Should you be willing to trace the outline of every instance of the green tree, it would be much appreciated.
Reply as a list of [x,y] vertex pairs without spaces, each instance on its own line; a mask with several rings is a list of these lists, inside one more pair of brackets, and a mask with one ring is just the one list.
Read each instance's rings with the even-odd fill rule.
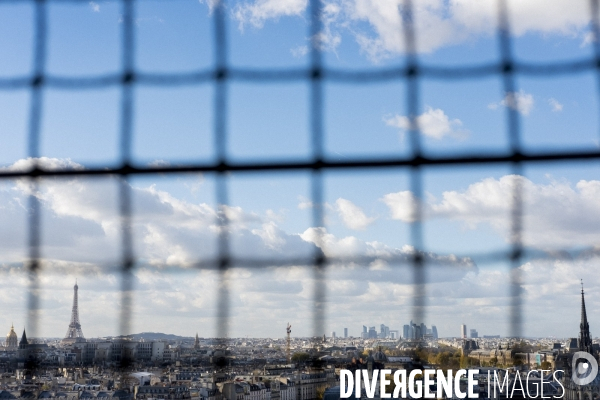
[[324,399],[324,395],[326,388],[324,387],[318,387],[316,393],[316,399],[318,400],[322,400]]
[[548,361],[544,361],[540,363],[540,368],[544,370],[551,370],[552,368],[552,364]]
[[445,351],[440,353],[436,356],[436,363],[443,367],[447,366],[449,364],[451,355],[449,352]]
[[426,349],[417,349],[415,353],[416,359],[423,361],[427,361],[429,355]]
[[516,366],[520,366],[524,364],[523,360],[520,358],[515,358],[513,362],[513,365]]
[[291,356],[291,360],[294,362],[305,362],[309,360],[311,355],[305,352],[296,352]]
[[390,381],[390,383],[383,388],[384,392],[392,395],[395,388],[395,383],[393,378],[393,374],[386,374],[385,376],[386,380]]

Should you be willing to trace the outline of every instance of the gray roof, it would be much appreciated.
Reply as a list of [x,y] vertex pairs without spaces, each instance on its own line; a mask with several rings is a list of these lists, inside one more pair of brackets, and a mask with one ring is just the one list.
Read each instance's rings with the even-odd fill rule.
[[123,390],[118,390],[114,392],[112,397],[115,398],[124,399],[128,399],[131,397],[129,393]]

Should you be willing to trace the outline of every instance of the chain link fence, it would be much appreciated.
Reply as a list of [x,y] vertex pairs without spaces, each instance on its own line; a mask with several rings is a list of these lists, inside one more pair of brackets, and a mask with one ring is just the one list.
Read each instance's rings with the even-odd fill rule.
[[[424,255],[421,200],[423,196],[423,172],[426,168],[467,165],[509,165],[514,175],[522,175],[523,165],[600,159],[600,151],[596,149],[580,151],[525,151],[521,144],[521,123],[518,111],[506,106],[507,135],[510,145],[508,151],[452,154],[430,156],[423,153],[417,116],[420,104],[420,83],[425,80],[456,81],[496,77],[501,80],[505,94],[517,92],[516,76],[552,77],[594,72],[600,76],[600,42],[593,41],[595,57],[548,63],[528,63],[514,60],[507,0],[498,0],[498,35],[500,62],[450,67],[423,64],[415,48],[415,30],[413,24],[413,0],[403,0],[404,23],[397,34],[403,35],[407,52],[402,64],[394,67],[353,70],[330,68],[324,64],[320,46],[313,43],[310,49],[310,64],[305,68],[281,69],[234,68],[229,62],[226,1],[215,0],[212,15],[214,54],[214,67],[187,73],[147,73],[136,70],[135,53],[136,0],[120,0],[122,8],[121,41],[121,72],[116,74],[81,77],[52,75],[46,72],[47,56],[48,4],[52,2],[87,3],[87,0],[0,0],[0,7],[10,3],[33,3],[35,7],[34,67],[31,75],[0,78],[0,91],[29,90],[31,94],[28,131],[28,156],[34,160],[32,168],[25,171],[0,169],[0,180],[28,179],[37,189],[45,179],[60,177],[118,177],[120,184],[120,193],[122,304],[119,329],[123,335],[131,332],[132,274],[136,266],[136,255],[133,250],[131,177],[144,175],[207,174],[216,176],[216,198],[220,207],[228,205],[228,175],[250,172],[266,174],[275,171],[303,171],[311,175],[312,227],[324,227],[323,192],[325,171],[394,170],[408,171],[414,200],[412,207],[413,221],[410,225],[411,243],[416,250],[410,262],[413,278],[413,319],[421,322],[427,309],[425,288],[427,263]],[[278,161],[234,162],[228,156],[228,86],[231,82],[274,83],[303,82],[310,88],[310,109],[311,159],[307,161],[288,160]],[[214,117],[213,135],[216,158],[214,162],[153,166],[137,165],[132,156],[132,125],[134,118],[134,88],[145,86],[172,87],[199,84],[214,85],[213,113]],[[323,94],[326,81],[352,85],[366,85],[384,82],[403,82],[406,86],[406,112],[410,121],[409,137],[410,155],[394,157],[350,157],[341,161],[329,159],[324,150],[324,125]],[[120,87],[120,164],[84,169],[47,169],[36,160],[40,157],[41,114],[44,108],[43,90],[51,88],[73,91]],[[322,336],[325,320],[326,272],[328,265],[345,261],[344,257],[327,257],[319,250],[307,259],[274,260],[255,258],[236,258],[231,255],[227,215],[223,212],[218,220],[220,228],[217,258],[197,261],[196,268],[218,270],[221,282],[218,298],[218,338],[227,338],[230,304],[226,270],[238,266],[258,268],[271,266],[312,265],[314,280],[312,330],[315,336]],[[511,271],[510,335],[518,338],[522,331],[522,293],[519,266],[526,255],[522,242],[523,188],[519,179],[514,179],[511,221],[511,250],[506,253],[487,254],[488,259],[508,261]],[[36,195],[29,195],[28,230],[29,261],[26,268],[29,278],[28,325],[35,337],[40,304],[39,276],[41,267],[40,204]],[[322,29],[322,1],[309,0],[309,38],[317,38]],[[591,31],[598,38],[598,0],[590,0]],[[353,261],[366,264],[374,258],[351,257]],[[407,263],[399,258],[396,263]]]

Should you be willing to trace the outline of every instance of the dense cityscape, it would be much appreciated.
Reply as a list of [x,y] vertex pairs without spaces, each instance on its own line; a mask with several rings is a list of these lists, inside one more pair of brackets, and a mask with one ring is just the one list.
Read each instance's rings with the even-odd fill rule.
[[[571,353],[584,350],[597,356],[600,345],[591,341],[583,290],[581,294],[581,321],[579,337],[561,340],[544,338],[515,339],[489,335],[479,338],[475,328],[467,336],[467,327],[462,323],[459,336],[438,338],[437,328],[411,322],[403,327],[403,335],[381,323],[379,332],[373,327],[363,326],[360,337],[349,335],[346,327],[342,338],[333,332],[329,337],[309,338],[292,337],[289,323],[280,339],[240,338],[221,339],[184,337],[158,333],[144,333],[119,337],[85,338],[79,318],[78,288],[75,284],[71,321],[64,339],[28,338],[24,329],[20,339],[12,325],[0,353],[1,399],[34,398],[62,398],[66,400],[101,398],[136,399],[263,400],[306,400],[339,398],[339,375],[341,369],[392,370],[434,368],[443,370],[476,367],[482,372],[487,370],[507,371],[510,380],[535,369],[541,369],[550,374],[554,370],[568,370]],[[586,391],[598,390],[598,384],[590,384],[591,388],[571,385],[566,374],[562,382],[568,399],[574,399]],[[481,398],[494,397],[486,392],[485,374],[481,373],[479,392]],[[560,385],[547,383],[549,393],[561,395]],[[537,375],[538,383],[544,376]]]

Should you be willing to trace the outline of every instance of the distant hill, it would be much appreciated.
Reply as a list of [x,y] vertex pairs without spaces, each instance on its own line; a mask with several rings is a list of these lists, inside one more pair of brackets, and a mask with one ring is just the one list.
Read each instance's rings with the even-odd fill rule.
[[185,337],[172,334],[168,334],[156,332],[143,332],[139,333],[130,335],[132,337],[137,340],[141,339],[148,340],[186,340],[195,339],[192,337]]

